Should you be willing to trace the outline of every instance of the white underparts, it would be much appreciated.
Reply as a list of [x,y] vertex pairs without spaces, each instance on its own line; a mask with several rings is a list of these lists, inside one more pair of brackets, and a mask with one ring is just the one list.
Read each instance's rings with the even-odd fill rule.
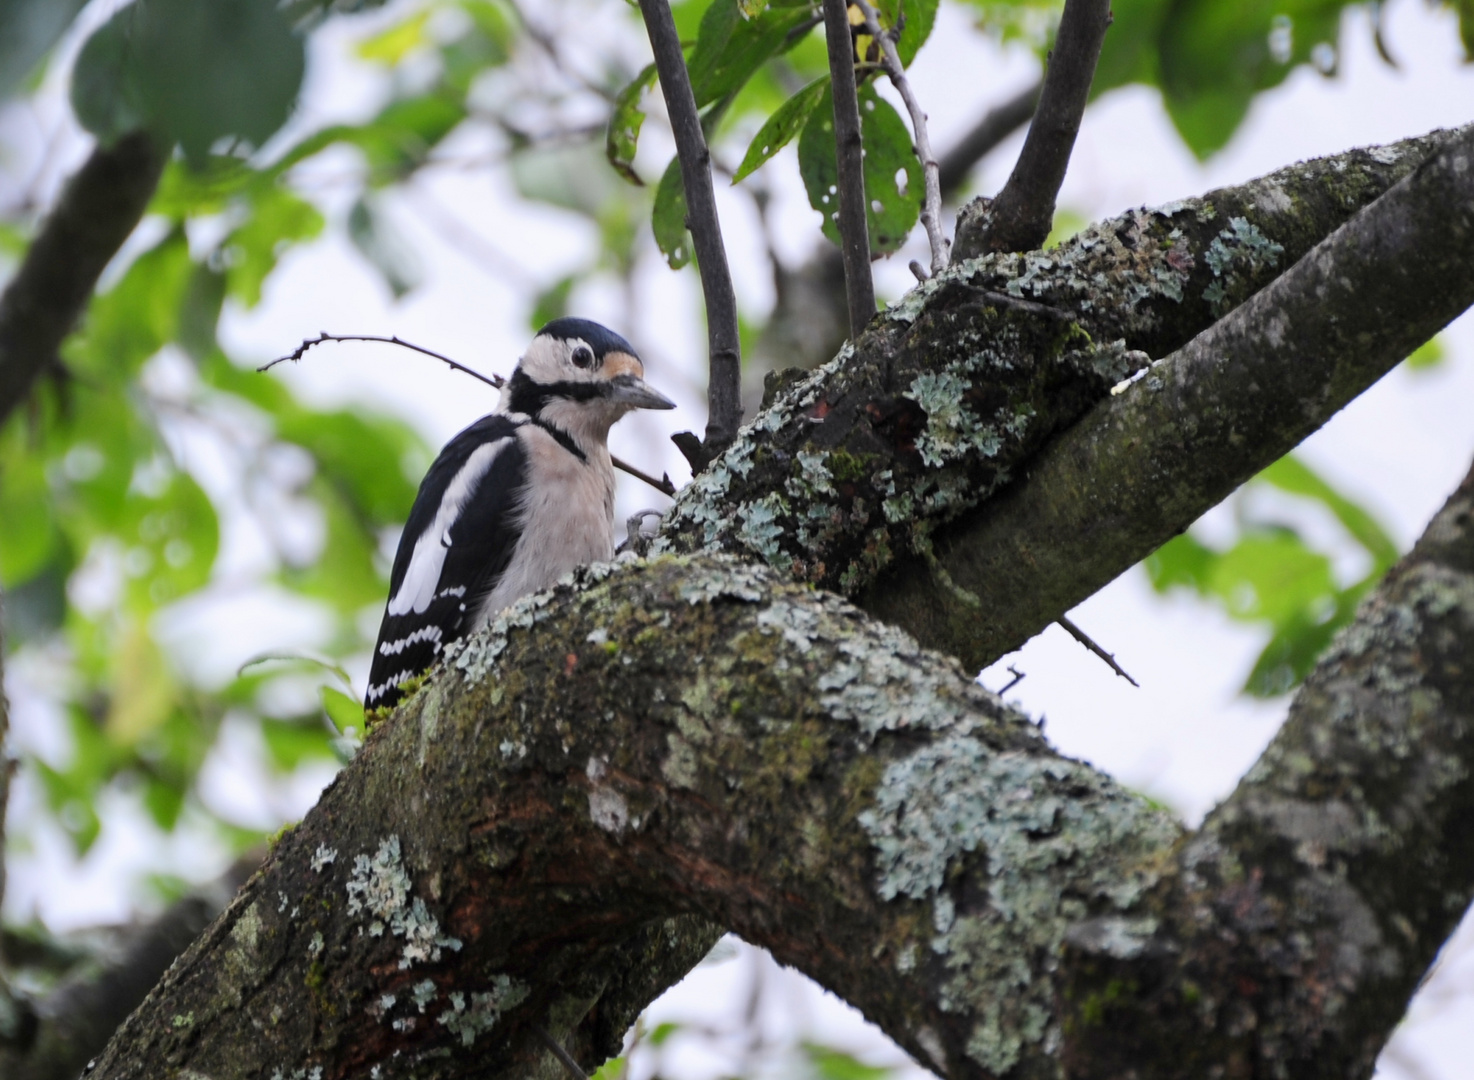
[[447,552],[451,544],[450,531],[462,512],[465,504],[500,452],[510,444],[510,437],[481,445],[473,451],[447,487],[433,523],[416,541],[408,568],[398,592],[389,600],[388,615],[401,616],[412,611],[417,614],[423,613],[434,599]]

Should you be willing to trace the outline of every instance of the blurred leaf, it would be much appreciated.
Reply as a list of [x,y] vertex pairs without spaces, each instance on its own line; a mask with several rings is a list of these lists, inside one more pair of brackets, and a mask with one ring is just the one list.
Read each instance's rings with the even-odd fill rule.
[[634,170],[633,165],[637,150],[639,136],[646,114],[638,107],[643,95],[655,83],[656,71],[653,63],[644,68],[616,97],[606,133],[606,157],[615,170],[628,181],[638,186],[643,186],[643,181]]
[[172,711],[176,698],[176,687],[166,661],[143,620],[134,618],[124,633],[118,648],[108,712],[104,727],[107,736],[114,745],[125,748],[133,746],[164,723]]
[[1202,594],[1207,594],[1213,565],[1219,557],[1218,553],[1199,542],[1189,533],[1184,533],[1169,541],[1146,559],[1144,565],[1153,588],[1163,593],[1174,587],[1187,587]]
[[883,1080],[892,1074],[890,1068],[866,1065],[843,1051],[806,1042],[804,1049],[816,1073],[824,1080]]
[[530,317],[530,327],[535,331],[555,319],[568,315],[568,305],[572,291],[578,280],[577,275],[567,275],[557,281],[552,285],[538,293]]
[[422,281],[422,272],[412,250],[386,215],[373,202],[361,197],[351,208],[347,221],[350,240],[380,274],[396,300],[401,298]]
[[392,66],[397,65],[414,49],[428,43],[425,31],[432,10],[425,8],[409,17],[360,43],[356,51],[360,58]]
[[261,724],[262,735],[273,765],[282,772],[290,772],[308,760],[329,760],[335,757],[330,740],[332,736],[318,723],[305,723],[264,718]]
[[1275,624],[1283,623],[1336,592],[1329,558],[1310,549],[1299,535],[1287,530],[1245,534],[1217,559],[1208,582],[1210,590],[1218,596],[1231,615],[1244,620],[1265,620]]
[[[146,783],[143,794],[143,804],[159,828],[166,832],[172,832],[177,823],[184,804],[185,793],[184,789],[151,777]],[[171,879],[179,882],[183,879]]]
[[359,700],[331,687],[323,686],[319,692],[322,705],[325,713],[340,735],[346,735],[352,732],[362,735],[366,729],[363,706]]
[[603,1064],[591,1075],[590,1080],[620,1080],[626,1068],[627,1060],[625,1056],[617,1056],[609,1059]]
[[679,159],[673,157],[658,184],[652,215],[652,227],[657,244],[672,269],[680,269],[691,260],[692,248],[686,224],[687,211]]
[[84,126],[105,142],[141,126],[181,145],[192,164],[202,164],[213,143],[232,136],[258,147],[284,123],[297,96],[305,66],[304,44],[273,0],[139,0],[119,11],[85,43],[73,72],[72,105]]
[[[898,250],[919,217],[923,186],[922,169],[914,153],[909,132],[894,108],[867,85],[859,91],[864,157],[863,167],[867,202],[866,214],[872,253],[878,255]],[[839,244],[836,146],[833,130],[833,107],[828,92],[811,115],[799,138],[800,170],[812,207],[821,213],[823,232],[833,243]]]
[[828,78],[824,77],[814,80],[783,103],[767,120],[752,140],[742,161],[733,177],[732,183],[736,184],[772,158],[798,134],[818,105],[828,100]]
[[628,190],[605,166],[601,151],[591,144],[565,146],[537,147],[515,154],[510,161],[511,175],[519,193],[525,198],[549,204],[595,219],[611,199],[624,197]]
[[208,266],[196,264],[182,295],[177,336],[178,344],[198,363],[217,349],[216,331],[226,291],[226,275]]
[[1261,472],[1258,479],[1288,492],[1319,501],[1328,508],[1347,531],[1372,557],[1375,565],[1384,572],[1401,556],[1395,543],[1371,513],[1338,492],[1294,455],[1287,455]]
[[[1413,371],[1422,372],[1434,369],[1441,365],[1447,358],[1447,351],[1441,335],[1431,339],[1413,352],[1404,362],[1407,369]],[[1469,1],[1474,5],[1474,0]]]
[[85,4],[85,0],[0,0],[0,101],[14,94],[28,75],[59,40],[76,15]]
[[249,204],[250,216],[230,233],[222,245],[227,257],[226,286],[228,294],[249,309],[259,303],[265,278],[274,270],[281,255],[292,244],[316,237],[324,225],[322,216],[315,206],[281,186],[271,185],[255,192]]
[[1453,4],[1458,15],[1460,37],[1464,50],[1466,62],[1474,63],[1474,0],[1452,0]]
[[37,575],[52,558],[59,536],[53,519],[52,496],[43,461],[24,446],[23,424],[12,422],[0,442],[0,530],[0,586],[7,591]]
[[1066,241],[1085,228],[1090,223],[1082,214],[1069,209],[1058,209],[1055,213],[1051,230],[1043,245],[1045,249],[1051,249]]
[[673,1035],[680,1031],[684,1025],[677,1022],[667,1021],[659,1024],[648,1034],[648,1041],[652,1046],[660,1047]]
[[154,248],[137,257],[118,283],[90,303],[81,332],[70,337],[64,347],[64,355],[71,365],[108,387],[128,384],[145,361],[176,336],[183,297],[194,270],[183,230],[174,230]]

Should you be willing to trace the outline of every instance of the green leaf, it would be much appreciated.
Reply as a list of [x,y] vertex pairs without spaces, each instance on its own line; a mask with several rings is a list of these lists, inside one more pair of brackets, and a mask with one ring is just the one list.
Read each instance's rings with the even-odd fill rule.
[[627,1060],[624,1056],[616,1056],[608,1060],[591,1075],[590,1080],[620,1080],[626,1068]]
[[1205,546],[1187,532],[1170,540],[1145,560],[1144,565],[1153,588],[1161,594],[1175,587],[1187,587],[1205,595],[1208,591],[1212,568],[1219,556],[1217,552]]
[[651,1045],[657,1048],[661,1046],[673,1035],[680,1031],[684,1025],[676,1022],[666,1021],[658,1025],[649,1033],[648,1040]]
[[46,473],[45,462],[25,445],[24,425],[12,421],[0,443],[0,539],[0,586],[8,591],[38,575],[52,559],[60,537],[54,520],[53,495]]
[[195,270],[182,229],[175,229],[152,249],[137,258],[116,285],[90,303],[81,332],[73,335],[64,345],[64,355],[73,366],[106,387],[123,387],[133,380],[143,363],[176,337],[184,295]]
[[135,619],[125,631],[117,654],[104,730],[109,740],[118,747],[132,747],[163,724],[172,712],[177,698],[177,687],[164,656],[142,620]]
[[1371,556],[1379,574],[1392,566],[1400,556],[1398,548],[1387,532],[1369,511],[1341,494],[1295,456],[1287,455],[1261,472],[1257,478],[1287,492],[1319,501],[1331,511],[1346,530]]
[[27,76],[55,45],[84,4],[86,0],[0,0],[0,100],[10,97],[21,87]]
[[420,11],[359,43],[356,50],[360,58],[392,67],[398,65],[413,49],[430,44],[425,30],[433,9],[425,8]]
[[366,197],[356,200],[350,211],[347,223],[350,240],[378,272],[397,301],[422,281],[422,273],[413,252],[392,223],[373,201]]
[[143,793],[143,804],[159,827],[166,832],[172,832],[176,826],[184,804],[186,793],[184,787],[171,784],[151,776],[145,785]]
[[324,223],[321,213],[311,204],[281,186],[271,185],[253,192],[249,205],[251,215],[230,233],[222,245],[227,262],[226,285],[228,294],[248,309],[260,302],[264,280],[275,268],[280,257],[290,245],[316,237],[322,230]]
[[1447,351],[1441,335],[1429,340],[1408,356],[1404,362],[1405,367],[1409,370],[1419,372],[1429,371],[1441,365],[1447,359]]
[[85,127],[106,142],[140,126],[181,145],[192,164],[202,164],[213,143],[229,136],[259,146],[284,123],[296,99],[305,67],[305,46],[273,0],[140,0],[120,10],[84,44],[73,74],[72,105]]
[[537,294],[530,317],[530,327],[535,331],[555,319],[568,314],[568,306],[572,291],[579,279],[577,275],[567,275]]
[[804,1049],[819,1076],[825,1080],[883,1080],[891,1075],[892,1070],[888,1068],[866,1065],[843,1051],[810,1043],[805,1044]]
[[[859,93],[864,159],[863,167],[867,202],[866,213],[872,253],[878,255],[898,250],[919,217],[924,181],[921,167],[912,148],[910,133],[894,108],[876,94],[873,86],[864,86]],[[800,171],[812,207],[821,213],[824,235],[839,244],[836,145],[833,130],[833,105],[828,92],[806,122],[799,140]],[[904,177],[904,191],[897,180]]]
[[335,757],[331,743],[331,736],[319,722],[302,722],[264,718],[261,724],[262,737],[274,766],[284,772],[290,772],[306,761],[331,759]]
[[1456,0],[1456,9],[1458,14],[1460,38],[1464,48],[1466,62],[1474,63],[1474,0]]
[[363,706],[357,699],[328,686],[322,686],[319,692],[323,710],[340,735],[347,735],[353,732],[361,736],[366,729]]
[[739,182],[773,157],[799,133],[817,106],[828,99],[828,77],[822,77],[810,83],[787,100],[771,115],[754,137],[732,180],[733,184]]
[[634,170],[633,163],[637,151],[639,135],[646,115],[639,107],[642,96],[655,83],[656,69],[653,63],[644,68],[616,97],[606,133],[606,157],[617,172],[632,184],[643,187],[643,181]]
[[765,62],[792,47],[791,34],[811,19],[811,9],[806,5],[787,7],[770,7],[754,18],[743,18],[737,0],[713,0],[702,19],[695,46],[687,62],[697,107],[703,108],[740,89]]
[[657,188],[652,217],[652,226],[657,244],[672,269],[680,269],[691,260],[692,248],[686,224],[687,211],[679,159],[673,158],[666,169]]

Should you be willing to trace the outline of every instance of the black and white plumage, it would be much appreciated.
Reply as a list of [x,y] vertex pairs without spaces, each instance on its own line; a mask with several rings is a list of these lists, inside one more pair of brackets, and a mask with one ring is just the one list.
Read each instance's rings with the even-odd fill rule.
[[578,565],[612,558],[614,547],[614,474],[607,446],[609,428],[633,408],[671,409],[675,405],[644,382],[641,360],[623,337],[592,321],[563,317],[540,329],[503,390],[498,410],[466,428],[445,446],[422,482],[399,545],[391,574],[390,593],[373,658],[365,704],[370,710],[394,705],[401,697],[400,683],[429,669],[446,646],[483,625],[515,600],[549,585]]

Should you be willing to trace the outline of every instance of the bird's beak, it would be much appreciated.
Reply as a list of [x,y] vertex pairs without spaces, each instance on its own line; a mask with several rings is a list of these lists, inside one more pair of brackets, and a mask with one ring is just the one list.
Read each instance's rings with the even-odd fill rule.
[[607,398],[612,402],[638,408],[667,410],[676,408],[675,403],[650,386],[641,378],[632,374],[623,374],[615,377],[608,382]]

